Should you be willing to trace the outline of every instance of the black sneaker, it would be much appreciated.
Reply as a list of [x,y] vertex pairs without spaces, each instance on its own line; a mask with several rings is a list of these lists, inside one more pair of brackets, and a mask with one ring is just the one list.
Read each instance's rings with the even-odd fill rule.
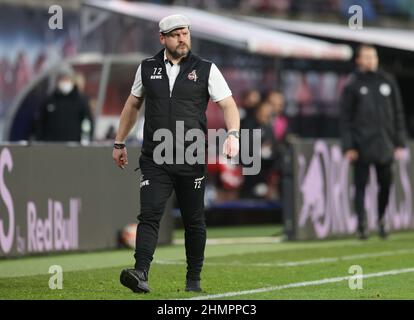
[[386,230],[385,229],[385,225],[382,223],[380,223],[378,227],[379,237],[382,239],[386,239],[388,236],[388,234]]
[[150,289],[148,283],[148,276],[147,272],[133,269],[123,269],[120,275],[120,280],[121,284],[130,289],[134,292],[137,293],[146,293],[150,292]]
[[186,283],[185,291],[190,292],[201,292],[202,290],[202,288],[200,286],[200,281],[198,280],[192,280],[188,279],[187,278]]

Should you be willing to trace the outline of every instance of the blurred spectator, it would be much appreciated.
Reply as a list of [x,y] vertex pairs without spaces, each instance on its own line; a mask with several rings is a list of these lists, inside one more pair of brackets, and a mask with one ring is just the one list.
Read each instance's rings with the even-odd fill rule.
[[243,93],[242,97],[242,101],[239,109],[240,117],[241,121],[244,121],[244,119],[248,119],[253,118],[255,113],[255,109],[260,102],[261,101],[261,97],[260,92],[254,89],[250,89]]
[[58,71],[57,87],[41,106],[36,118],[36,134],[37,140],[44,141],[67,141],[80,142],[85,139],[91,140],[93,131],[93,123],[89,105],[86,98],[80,92],[77,87],[74,69],[68,66],[65,66]]
[[288,133],[290,132],[289,123],[288,119],[284,113],[285,99],[282,93],[276,90],[271,90],[267,95],[267,100],[272,106],[272,127],[274,136],[277,142],[275,154],[274,158],[275,158],[273,169],[269,179],[269,184],[272,188],[273,193],[275,197],[280,197],[282,190],[283,159],[285,153],[287,148],[287,142],[286,138]]
[[256,198],[268,199],[272,198],[272,187],[269,182],[270,176],[274,168],[276,158],[277,146],[276,139],[274,138],[272,126],[272,117],[273,106],[268,102],[264,101],[256,108],[255,116],[251,118],[247,118],[242,122],[241,129],[249,129],[249,140],[245,142],[242,136],[241,143],[243,148],[249,148],[249,152],[251,153],[253,149],[253,129],[261,129],[261,172],[257,175],[246,175],[244,184],[242,190],[242,196],[249,198]]
[[280,92],[275,90],[271,90],[267,95],[266,101],[272,106],[272,123],[273,133],[277,141],[282,143],[285,141],[286,135],[288,131],[288,120],[284,113],[284,103],[285,103],[283,94]]

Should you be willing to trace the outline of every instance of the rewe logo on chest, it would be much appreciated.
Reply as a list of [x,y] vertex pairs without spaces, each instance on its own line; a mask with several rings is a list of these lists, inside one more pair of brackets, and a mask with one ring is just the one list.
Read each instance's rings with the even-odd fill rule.
[[154,68],[153,74],[152,74],[150,78],[151,80],[158,79],[162,79],[162,68]]

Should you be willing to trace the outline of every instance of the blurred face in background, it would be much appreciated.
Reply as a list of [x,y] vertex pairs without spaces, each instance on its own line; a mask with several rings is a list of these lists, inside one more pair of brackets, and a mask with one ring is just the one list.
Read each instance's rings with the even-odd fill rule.
[[256,118],[258,123],[262,125],[266,125],[270,123],[271,122],[271,118],[272,110],[273,109],[271,104],[267,102],[262,102],[258,107],[256,113]]
[[72,77],[64,75],[65,76],[60,76],[57,83],[57,86],[60,92],[65,95],[69,94],[74,88],[75,84],[73,79],[72,78]]
[[275,115],[279,115],[283,112],[284,108],[284,97],[280,92],[276,91],[273,91],[268,95],[267,100],[272,106],[272,114]]
[[356,62],[359,69],[363,72],[374,72],[378,70],[378,66],[379,62],[377,51],[375,48],[369,47],[362,47],[359,52]]
[[160,41],[162,45],[164,45],[167,51],[171,57],[175,59],[179,59],[186,56],[191,48],[191,41],[190,32],[187,26],[184,28],[176,29],[166,34],[160,34]]
[[256,107],[259,103],[261,99],[261,97],[260,93],[256,90],[250,90],[244,94],[242,105],[245,108],[252,108]]

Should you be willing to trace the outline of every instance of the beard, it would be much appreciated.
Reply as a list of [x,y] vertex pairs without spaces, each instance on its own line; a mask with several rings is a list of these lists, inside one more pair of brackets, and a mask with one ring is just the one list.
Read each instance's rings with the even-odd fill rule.
[[183,44],[178,46],[172,50],[170,48],[166,48],[168,52],[174,59],[178,59],[186,56],[188,53],[190,49],[190,46],[186,44]]

